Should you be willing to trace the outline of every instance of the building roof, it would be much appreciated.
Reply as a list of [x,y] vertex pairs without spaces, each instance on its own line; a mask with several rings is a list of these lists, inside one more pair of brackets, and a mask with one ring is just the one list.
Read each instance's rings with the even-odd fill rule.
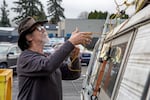
[[16,28],[12,27],[0,27],[0,35],[6,36],[10,35],[17,36],[18,34],[18,30],[17,32]]
[[3,31],[12,31],[16,29],[13,27],[0,27],[0,30]]

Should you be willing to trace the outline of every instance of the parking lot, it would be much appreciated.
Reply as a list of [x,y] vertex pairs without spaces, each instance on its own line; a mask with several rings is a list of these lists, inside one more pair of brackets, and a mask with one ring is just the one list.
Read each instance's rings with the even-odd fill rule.
[[[80,47],[80,61],[82,62],[81,66],[82,64],[82,75],[81,78],[77,79],[78,80],[68,81],[62,81],[63,91],[63,100],[71,100],[69,99],[76,100],[80,100],[80,91],[82,87],[82,83],[85,76],[83,78],[82,76],[85,75],[88,63],[90,58],[89,57],[91,56],[83,56],[89,54],[89,52],[84,52],[87,50],[85,49],[81,49]],[[0,43],[0,48],[1,46],[0,55],[0,68],[13,68],[13,71],[16,73],[16,63],[19,56],[21,52],[17,45],[15,44],[17,43],[1,42]],[[13,75],[13,79],[12,96],[12,100],[17,100],[18,90],[18,78],[16,74],[15,74]]]
[[[73,81],[62,81],[63,89],[63,100],[80,100],[80,91],[82,87],[82,82],[84,77],[80,76],[82,77],[78,79]],[[13,99],[11,100],[17,100],[18,90],[18,80],[17,75],[14,75],[13,78],[13,88],[12,86],[13,90]],[[87,68],[87,66],[82,66],[82,75],[85,75]]]

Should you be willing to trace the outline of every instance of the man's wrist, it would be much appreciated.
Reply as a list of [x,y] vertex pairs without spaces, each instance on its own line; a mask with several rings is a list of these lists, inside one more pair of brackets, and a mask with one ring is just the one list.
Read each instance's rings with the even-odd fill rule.
[[75,46],[75,43],[70,39],[67,40]]

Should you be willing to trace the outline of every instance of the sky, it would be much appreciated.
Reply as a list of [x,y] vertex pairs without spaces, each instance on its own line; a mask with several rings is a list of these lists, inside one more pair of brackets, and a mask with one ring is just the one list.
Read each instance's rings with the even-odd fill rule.
[[[100,11],[107,11],[111,13],[115,13],[117,12],[116,7],[115,1],[113,0],[63,0],[62,4],[62,8],[63,6],[65,9],[64,15],[65,14],[67,18],[77,18],[81,12],[85,11],[90,12],[95,10]],[[118,4],[122,4],[125,0],[116,0]],[[128,9],[128,13],[132,13],[133,11],[133,7],[132,7]],[[134,0],[127,0],[128,2],[132,2]],[[45,0],[44,0],[42,1],[47,1]],[[124,7],[121,8],[124,9]]]
[[[78,18],[79,14],[82,12],[87,11],[85,12],[90,12],[95,10],[100,11],[107,11],[111,13],[115,13],[117,12],[116,7],[114,0],[61,0],[63,1],[61,5],[64,9],[65,9],[64,14],[66,18]],[[9,7],[7,8],[11,9],[9,8],[14,7],[13,3],[11,2],[15,1],[19,1],[17,0],[6,0],[6,4],[7,3]],[[45,11],[46,13],[47,11],[47,5],[46,5],[48,0],[40,0],[43,4],[45,8],[44,7]],[[10,14],[9,16],[11,19],[14,15],[15,17],[16,12],[15,14],[14,12],[10,10]],[[132,8],[128,10],[129,16],[133,11],[133,7],[130,7]],[[126,0],[116,0],[120,5],[122,3]],[[4,0],[0,0],[0,5],[2,5],[2,1]],[[134,1],[132,0],[128,0],[128,2]]]

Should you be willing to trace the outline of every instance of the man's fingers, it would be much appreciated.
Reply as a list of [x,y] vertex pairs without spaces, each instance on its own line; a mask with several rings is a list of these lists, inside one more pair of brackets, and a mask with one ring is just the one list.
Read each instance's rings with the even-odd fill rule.
[[93,39],[92,38],[90,35],[83,35],[83,38]]
[[84,38],[83,37],[82,42],[83,45],[90,44],[92,40],[88,38]]
[[79,33],[83,36],[81,37],[92,39],[92,33],[90,32],[81,32]]
[[92,33],[90,32],[79,32],[80,36],[80,38],[82,42],[81,42],[83,45],[90,44],[92,40]]
[[71,33],[74,34],[75,34],[79,32],[79,29],[76,27],[75,31]]
[[80,32],[79,31],[78,27],[76,27],[75,32],[76,33]]
[[80,32],[81,34],[86,35],[92,35],[92,32]]

